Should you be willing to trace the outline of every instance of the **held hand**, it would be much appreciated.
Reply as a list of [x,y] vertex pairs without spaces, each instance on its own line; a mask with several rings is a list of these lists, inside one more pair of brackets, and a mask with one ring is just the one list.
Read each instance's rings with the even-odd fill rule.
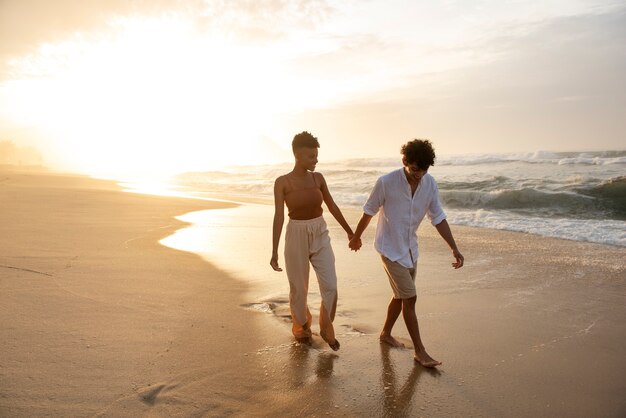
[[282,267],[281,269],[278,263],[278,258],[277,256],[273,256],[270,261],[270,265],[273,269],[274,270],[280,272],[282,271]]
[[458,249],[454,249],[453,251],[453,255],[456,260],[456,261],[451,264],[454,269],[458,269],[464,266],[464,258],[462,254],[460,253]]
[[349,243],[349,247],[351,250],[356,252],[357,251],[362,247],[362,242],[360,238],[356,238],[354,237],[350,239]]

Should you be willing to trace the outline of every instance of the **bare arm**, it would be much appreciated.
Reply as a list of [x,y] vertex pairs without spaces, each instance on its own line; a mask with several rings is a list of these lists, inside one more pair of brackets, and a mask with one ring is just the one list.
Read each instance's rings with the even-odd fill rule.
[[[364,206],[364,212],[358,224],[353,238],[349,244],[350,249],[357,251],[362,247],[361,237],[364,231],[365,231],[374,215],[378,212],[383,205],[385,200],[384,195],[384,189],[382,177],[379,177],[376,182],[372,191]],[[372,213],[372,215],[368,214],[367,212]]]
[[456,260],[452,265],[456,269],[461,268],[464,264],[464,258],[458,249],[453,236],[447,220],[444,220],[435,226],[440,235],[444,239],[451,249]]
[[325,180],[321,173],[317,173],[321,180],[321,189],[323,196],[324,201],[329,211],[337,221],[342,227],[347,234],[349,239],[351,239],[353,235],[353,231],[345,219],[341,211],[334,201],[331,195]]
[[278,263],[278,248],[284,222],[284,190],[282,176],[276,179],[274,187],[274,192],[275,210],[273,222],[272,250],[272,254],[270,262],[271,267],[276,271],[282,271]]
[[372,216],[365,213],[364,212],[358,224],[354,235],[350,241],[349,246],[352,250],[357,251],[361,248],[362,244],[361,239],[362,234],[368,226],[372,218]]

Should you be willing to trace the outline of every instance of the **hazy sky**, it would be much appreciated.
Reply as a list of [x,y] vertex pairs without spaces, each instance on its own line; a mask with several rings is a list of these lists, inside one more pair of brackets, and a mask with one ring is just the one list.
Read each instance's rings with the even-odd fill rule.
[[431,138],[439,154],[626,149],[626,5],[620,0],[547,0],[542,2],[515,0],[456,1],[206,0],[0,0],[0,139],[41,150],[45,163],[51,167],[108,176],[211,169],[223,164],[289,161],[291,137],[306,129],[321,139],[320,159],[330,160],[355,157],[396,156],[400,144],[413,137]]

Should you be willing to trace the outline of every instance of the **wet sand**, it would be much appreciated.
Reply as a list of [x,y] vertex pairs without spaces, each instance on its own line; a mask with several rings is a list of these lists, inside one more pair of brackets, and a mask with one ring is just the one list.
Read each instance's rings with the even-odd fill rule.
[[[276,273],[267,266],[273,206],[249,203],[232,209],[191,213],[180,218],[195,225],[178,231],[162,242],[195,253],[249,283],[245,306],[281,325],[285,340],[264,349],[261,354],[276,391],[282,391],[285,415],[300,396],[313,399],[329,399],[321,404],[335,404],[339,415],[410,416],[623,416],[626,404],[621,394],[626,388],[626,330],[622,325],[626,319],[626,252],[624,248],[547,238],[519,233],[455,226],[451,227],[468,262],[462,270],[451,269],[451,254],[432,226],[426,222],[420,228],[420,259],[418,267],[418,312],[423,339],[431,355],[445,363],[435,372],[413,364],[410,350],[388,349],[377,341],[391,292],[373,244],[374,225],[366,231],[363,250],[350,253],[342,229],[326,214],[337,259],[340,295],[335,326],[343,348],[335,354],[317,337],[316,349],[304,352],[290,345],[286,273]],[[317,310],[319,295],[314,276],[311,272],[310,305]],[[409,346],[411,341],[401,319],[395,333]],[[317,402],[307,402],[301,411],[306,415],[315,415]],[[354,226],[361,213],[344,209],[347,220]]]
[[[0,416],[430,416],[593,416],[620,417],[626,412],[626,327],[626,273],[624,248],[572,242],[522,234],[452,226],[468,265],[454,272],[448,250],[428,224],[420,230],[420,263],[418,269],[418,312],[423,338],[430,353],[445,364],[437,370],[427,370],[413,363],[410,350],[392,349],[378,343],[378,333],[390,292],[378,258],[371,247],[372,226],[361,253],[349,253],[336,223],[328,219],[337,258],[340,297],[336,325],[343,348],[335,354],[316,336],[313,349],[293,344],[286,313],[287,277],[269,269],[271,206],[247,205],[225,209],[229,204],[123,193],[113,183],[78,177],[0,171]],[[187,227],[173,217],[205,208],[215,215],[200,226]],[[159,245],[158,241],[175,234],[163,242],[171,246],[175,236],[203,257]],[[395,333],[408,344],[408,337],[401,319]],[[360,213],[345,213],[353,225]]]

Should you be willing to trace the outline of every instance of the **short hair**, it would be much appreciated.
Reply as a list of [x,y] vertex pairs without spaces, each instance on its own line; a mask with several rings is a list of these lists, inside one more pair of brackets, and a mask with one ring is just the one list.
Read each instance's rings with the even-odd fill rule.
[[319,142],[318,142],[317,138],[307,131],[304,131],[294,136],[292,143],[292,148],[293,152],[300,148],[319,148],[320,146]]
[[435,157],[436,159],[434,148],[429,140],[421,139],[414,139],[401,146],[401,152],[408,165],[416,165],[419,169],[426,170],[435,163]]

